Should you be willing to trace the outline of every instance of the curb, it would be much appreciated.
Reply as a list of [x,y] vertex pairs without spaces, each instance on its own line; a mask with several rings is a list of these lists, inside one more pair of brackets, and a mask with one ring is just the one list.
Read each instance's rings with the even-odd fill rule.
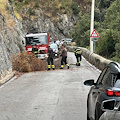
[[4,77],[5,78],[0,79],[0,85],[2,85],[10,80],[15,74],[15,72],[13,72],[9,74]]

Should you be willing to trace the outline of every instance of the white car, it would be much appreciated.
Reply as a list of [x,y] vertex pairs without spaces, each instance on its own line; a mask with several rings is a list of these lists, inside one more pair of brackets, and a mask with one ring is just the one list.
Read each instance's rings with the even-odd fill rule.
[[58,57],[58,54],[59,52],[57,44],[54,43],[50,45],[50,48],[52,48],[54,53],[55,57]]

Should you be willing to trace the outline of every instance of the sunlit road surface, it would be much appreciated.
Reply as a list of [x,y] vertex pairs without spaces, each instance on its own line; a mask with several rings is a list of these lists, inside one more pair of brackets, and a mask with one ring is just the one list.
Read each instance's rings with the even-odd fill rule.
[[16,79],[13,79],[8,82],[0,87],[0,120],[86,120],[87,108],[86,109],[87,103],[87,95],[90,87],[86,86],[83,85],[83,82],[88,79],[94,79],[96,80],[100,73],[99,71],[89,64],[88,64],[84,58],[82,59],[81,66],[75,66],[76,60],[74,53],[68,53],[68,60],[70,65],[70,69],[66,69],[66,67],[64,70],[58,69],[54,71],[53,70],[49,71],[38,72],[28,73],[22,75]]

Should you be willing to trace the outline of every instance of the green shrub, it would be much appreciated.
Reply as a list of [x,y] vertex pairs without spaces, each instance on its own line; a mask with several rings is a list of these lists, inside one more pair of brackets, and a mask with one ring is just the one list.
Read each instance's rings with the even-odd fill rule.
[[28,13],[29,11],[29,16],[34,16],[35,15],[35,11],[31,8],[29,8]]
[[8,2],[12,3],[12,0],[8,0]]
[[29,4],[28,0],[25,0],[24,4],[26,5]]
[[23,0],[18,0],[18,2],[23,2]]
[[36,2],[35,4],[35,8],[39,8],[39,2]]
[[79,8],[77,3],[76,2],[72,2],[71,6],[70,6],[73,12],[73,14],[78,15],[79,11],[80,13],[80,8]]

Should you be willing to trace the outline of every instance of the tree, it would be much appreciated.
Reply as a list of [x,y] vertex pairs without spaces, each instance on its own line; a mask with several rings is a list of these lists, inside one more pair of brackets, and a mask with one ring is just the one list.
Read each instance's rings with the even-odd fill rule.
[[114,54],[113,54],[115,51],[115,41],[113,37],[112,32],[109,28],[108,30],[103,30],[106,32],[102,32],[101,36],[98,42],[97,41],[97,45],[96,49],[97,53],[105,57],[109,58],[113,57]]
[[118,29],[116,30],[120,31],[120,23],[119,25],[120,21],[120,0],[116,0],[116,1],[112,3],[110,7],[109,7],[105,16],[104,27],[104,28],[111,29]]
[[90,31],[89,33],[90,27],[90,14],[87,14],[87,13],[83,15],[80,13],[79,16],[79,18],[76,26],[75,26],[73,31],[72,34],[73,39],[77,44],[79,46],[85,47],[89,45]]

